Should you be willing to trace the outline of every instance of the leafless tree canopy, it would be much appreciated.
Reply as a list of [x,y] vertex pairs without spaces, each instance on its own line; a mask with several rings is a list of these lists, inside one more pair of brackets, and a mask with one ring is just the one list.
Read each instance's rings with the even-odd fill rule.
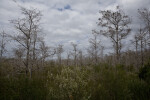
[[37,41],[40,40],[38,36],[38,34],[40,31],[40,26],[39,28],[41,16],[41,12],[35,9],[29,9],[23,8],[21,7],[22,14],[25,16],[22,18],[20,18],[13,20],[10,21],[14,26],[18,32],[18,34],[14,36],[11,36],[14,40],[18,42],[25,50],[26,54],[25,55],[25,60],[23,61],[25,66],[26,66],[26,73],[27,75],[29,71],[30,73],[30,77],[31,75],[33,65],[34,67],[33,63],[37,58],[36,53],[38,48],[36,48],[38,44]]
[[93,57],[91,58],[95,61],[92,61],[96,64],[97,64],[99,59],[100,59],[100,55],[101,51],[100,53],[101,49],[101,43],[100,45],[101,42],[99,38],[99,34],[93,30],[92,33],[92,35],[93,37],[89,39],[90,47],[88,50],[88,53]]
[[114,49],[115,49],[116,55],[117,60],[119,60],[120,56],[120,54],[122,46],[122,40],[126,38],[127,38],[127,37],[129,34],[131,30],[129,27],[130,22],[131,24],[131,19],[126,15],[125,14],[119,7],[117,7],[117,11],[113,11],[109,10],[105,11],[100,11],[100,14],[103,16],[100,18],[99,19],[98,25],[102,27],[104,29],[100,30],[100,32],[101,34],[111,39],[112,40]]

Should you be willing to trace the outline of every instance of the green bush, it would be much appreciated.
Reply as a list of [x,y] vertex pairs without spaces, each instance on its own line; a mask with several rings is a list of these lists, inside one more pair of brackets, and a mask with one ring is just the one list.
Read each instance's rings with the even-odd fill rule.
[[149,96],[150,92],[148,86],[144,81],[139,79],[135,77],[133,79],[132,77],[132,81],[131,79],[128,84],[130,91],[130,92],[132,96],[132,100],[149,100],[150,96],[150,94]]
[[139,78],[145,81],[150,84],[150,63],[147,64],[143,67],[141,68],[139,74]]
[[60,73],[57,73],[57,74],[49,72],[48,77],[48,83],[47,83],[49,90],[49,96],[51,100],[68,100],[66,99],[71,100],[69,99],[74,100],[80,100],[87,99],[88,97],[86,89],[87,89],[88,79],[88,74],[85,68],[75,67],[63,67]]
[[[32,73],[32,78],[29,78],[24,75],[18,75],[14,73],[10,76],[11,70],[8,74],[7,72],[8,70],[5,71],[4,66],[1,67],[0,70],[2,72],[0,76],[0,100],[149,100],[150,96],[149,75],[149,65],[145,65],[140,71],[138,75],[135,71],[127,71],[124,65],[111,66],[107,64],[100,64],[100,65],[85,67],[73,67],[75,66],[70,67],[60,66],[62,67],[54,66],[48,66],[48,65],[41,70],[36,71]],[[8,67],[10,66],[3,64],[4,65]],[[10,69],[13,71],[11,68]]]
[[90,86],[92,87],[92,92],[91,90],[92,95],[92,97],[91,95],[92,100],[127,100],[131,99],[130,92],[128,88],[128,76],[126,72],[119,68],[120,69],[109,67],[111,68],[100,66],[99,65],[99,70],[101,70],[97,73],[94,73],[93,76],[92,80],[94,80],[90,83],[94,83]]
[[0,88],[0,100],[43,100],[43,99],[45,100],[46,98],[47,93],[47,89],[45,84],[43,80],[41,79],[35,78],[31,79],[23,77],[18,77],[16,78],[0,78],[1,87]]

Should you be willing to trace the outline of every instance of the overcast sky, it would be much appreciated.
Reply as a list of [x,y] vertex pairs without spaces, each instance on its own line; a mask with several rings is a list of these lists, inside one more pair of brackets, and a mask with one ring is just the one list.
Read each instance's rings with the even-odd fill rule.
[[[10,34],[13,34],[13,27],[9,22],[9,20],[19,18],[21,15],[20,11],[19,6],[22,6],[28,8],[36,8],[41,11],[43,16],[42,15],[41,26],[43,27],[43,31],[46,43],[50,46],[55,46],[59,44],[63,44],[65,49],[66,48],[70,49],[70,42],[74,42],[79,44],[79,48],[84,49],[88,47],[88,40],[92,29],[97,29],[97,25],[96,22],[98,22],[99,14],[99,10],[106,10],[106,9],[110,10],[114,10],[117,5],[119,5],[132,19],[132,27],[138,26],[138,18],[137,9],[142,8],[146,8],[150,7],[150,0],[0,0],[0,29],[6,30],[5,31]],[[102,39],[104,47],[110,47],[110,44],[108,40],[104,38]],[[12,47],[16,45],[11,43]]]

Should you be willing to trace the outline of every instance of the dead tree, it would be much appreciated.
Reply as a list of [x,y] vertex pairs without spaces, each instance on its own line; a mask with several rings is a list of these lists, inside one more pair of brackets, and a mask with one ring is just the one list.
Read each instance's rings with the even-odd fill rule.
[[78,53],[78,61],[80,66],[83,66],[83,55],[82,50],[79,50]]
[[100,11],[100,14],[103,16],[99,18],[99,20],[98,25],[102,27],[103,29],[99,32],[101,33],[108,38],[110,38],[113,44],[114,50],[115,48],[117,62],[119,61],[120,57],[120,52],[122,48],[122,40],[126,38],[127,38],[127,37],[129,34],[131,30],[128,26],[131,22],[130,18],[126,15],[125,15],[123,11],[117,6],[117,10],[116,8],[117,11],[113,11],[109,10],[105,11]]
[[2,59],[4,54],[7,50],[6,49],[6,43],[8,42],[6,33],[3,31],[0,33],[0,63]]
[[78,56],[77,51],[78,51],[77,48],[77,44],[73,43],[71,43],[71,44],[73,48],[73,52],[72,53],[74,60],[74,65],[77,66],[77,54]]
[[67,66],[69,66],[70,59],[71,53],[72,52],[67,51]]
[[131,40],[131,44],[133,44],[135,49],[135,58],[133,59],[136,59],[136,66],[138,67],[139,66],[138,62],[139,64],[138,53],[139,41],[138,35],[136,33],[133,38],[133,40]]
[[15,28],[19,33],[13,36],[11,36],[14,40],[18,42],[23,48],[25,48],[26,55],[25,59],[24,64],[26,68],[26,75],[28,75],[28,72],[30,77],[31,77],[31,73],[32,69],[31,62],[32,57],[34,54],[32,56],[32,52],[35,46],[34,37],[35,33],[39,32],[38,31],[41,17],[41,15],[40,11],[39,11],[35,9],[31,9],[21,8],[21,11],[24,16],[23,18],[15,19],[17,20],[13,20],[9,21],[14,25]]
[[146,8],[142,8],[144,9],[138,9],[138,12],[142,21],[144,22],[145,27],[144,28],[146,29],[149,36],[147,36],[147,39],[144,39],[148,41],[144,41],[148,43],[145,43],[145,48],[146,46],[145,50],[146,48],[147,50],[147,45],[149,45],[149,51],[150,49],[150,10]]
[[140,44],[140,48],[141,58],[141,64],[143,67],[144,61],[144,55],[143,51],[144,47],[144,42],[147,31],[146,32],[145,28],[143,28],[139,27],[141,28],[137,31],[139,32],[137,35],[138,38],[140,43],[138,44]]
[[135,46],[136,56],[138,53],[138,48],[139,42],[138,44],[139,41],[138,36],[139,35],[135,34],[133,40],[131,40],[131,43]]
[[101,58],[102,62],[103,61],[104,55],[104,48],[105,50],[104,46],[101,46],[100,49],[101,54],[100,52]]
[[143,21],[145,25],[145,28],[147,28],[149,35],[150,38],[150,11],[148,9],[144,8],[145,9],[138,9],[138,14],[139,12],[140,17]]
[[64,52],[63,45],[59,44],[57,48],[56,47],[56,52],[58,60],[58,63],[60,67],[62,64],[62,53]]
[[40,52],[39,50],[40,54],[40,59],[39,60],[41,61],[41,65],[44,66],[44,65],[46,58],[50,56],[49,53],[50,55],[49,50],[50,48],[47,46],[46,45],[44,41],[41,41],[40,46]]
[[101,48],[99,37],[98,39],[99,35],[99,34],[93,30],[92,33],[92,35],[93,37],[89,39],[90,46],[88,50],[88,53],[92,56],[93,62],[95,65],[99,62],[98,61],[100,54],[100,46]]

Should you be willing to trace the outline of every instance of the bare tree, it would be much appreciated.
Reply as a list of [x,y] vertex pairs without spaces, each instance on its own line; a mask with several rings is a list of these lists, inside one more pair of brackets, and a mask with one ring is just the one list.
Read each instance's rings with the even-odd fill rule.
[[137,42],[139,42],[138,35],[136,33],[133,38],[133,40],[131,40],[131,43],[135,46],[136,56],[138,53],[138,47],[139,43]]
[[83,55],[82,50],[79,50],[78,53],[78,61],[80,66],[83,66]]
[[71,52],[67,51],[67,67],[69,64],[70,60]]
[[104,48],[105,50],[104,46],[101,46],[100,48],[101,54],[100,52],[101,58],[103,61],[104,53]]
[[49,53],[50,55],[49,50],[50,48],[47,46],[46,45],[44,41],[41,41],[40,46],[40,59],[42,66],[44,66],[45,60],[46,58],[50,56]]
[[149,45],[149,51],[150,49],[150,10],[146,8],[142,8],[144,9],[138,9],[138,14],[139,12],[140,17],[144,23],[145,24],[145,28],[147,31],[147,35],[148,35],[145,40],[144,43],[145,41],[145,50],[147,50],[147,45]]
[[93,37],[89,39],[90,46],[88,50],[88,52],[92,57],[94,64],[97,64],[98,63],[98,59],[100,55],[100,49],[101,45],[100,44],[100,40],[98,38],[99,34],[93,30],[92,33],[92,35]]
[[3,31],[0,33],[0,62],[2,60],[3,56],[3,54],[7,51],[6,48],[6,44],[8,40],[7,39],[6,33]]
[[57,48],[56,47],[56,52],[58,60],[59,66],[63,65],[62,64],[62,53],[64,52],[63,45],[59,44]]
[[73,47],[73,51],[72,54],[74,58],[74,65],[77,66],[77,50],[78,52],[77,48],[77,44],[73,43],[71,43],[72,47]]
[[[21,18],[14,20],[9,21],[12,23],[19,33],[15,36],[11,36],[12,38],[18,42],[21,46],[25,48],[26,54],[26,55],[25,59],[24,64],[26,67],[26,76],[28,73],[29,72],[31,78],[32,65],[31,67],[31,60],[30,62],[32,53],[31,51],[35,51],[32,49],[35,49],[35,37],[34,39],[35,34],[37,34],[39,27],[41,16],[41,15],[40,11],[39,11],[35,9],[27,9],[22,7],[21,9],[22,13],[24,16],[24,18]],[[33,55],[35,54],[34,52]]]
[[131,40],[131,44],[133,44],[135,49],[135,58],[133,59],[136,59],[136,65],[138,68],[138,61],[139,63],[138,56],[138,51],[139,43],[139,39],[137,34],[135,34],[133,38],[133,40]]
[[140,44],[139,42],[140,46],[141,58],[141,64],[143,67],[144,57],[143,51],[144,47],[144,43],[146,42],[144,42],[147,31],[146,32],[145,28],[140,28],[138,31],[140,32],[137,34]]
[[146,28],[147,28],[149,35],[150,38],[150,11],[146,8],[143,9],[138,9],[138,14],[139,12],[140,16],[144,23]]
[[[32,54],[32,66],[34,66],[36,62],[37,59],[37,52],[38,52],[37,45],[41,45],[42,43],[40,44],[37,43],[41,41],[41,38],[40,37],[39,38],[37,33],[38,33],[38,31],[36,31],[36,28],[35,31],[33,32],[32,36],[31,36],[33,40],[32,40],[32,47],[31,46],[32,50],[31,51],[33,52],[31,54]],[[43,42],[43,41],[42,41]],[[43,44],[44,44],[44,43]]]
[[118,5],[116,10],[118,11],[113,11],[109,10],[105,11],[100,11],[100,14],[103,16],[100,18],[99,19],[98,25],[104,27],[100,32],[105,36],[111,39],[113,44],[114,50],[115,48],[117,62],[119,61],[120,57],[120,53],[122,46],[122,40],[126,38],[127,38],[127,37],[129,34],[131,30],[128,26],[131,22],[130,18],[126,15],[124,13],[122,10],[121,11]]

